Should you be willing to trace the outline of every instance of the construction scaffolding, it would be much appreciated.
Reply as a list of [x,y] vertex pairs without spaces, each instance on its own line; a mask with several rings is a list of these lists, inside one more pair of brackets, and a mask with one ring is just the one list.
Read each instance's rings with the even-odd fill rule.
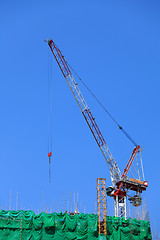
[[106,237],[107,233],[106,216],[106,193],[105,182],[105,178],[97,178],[97,196],[98,212],[98,228],[99,234],[104,234]]

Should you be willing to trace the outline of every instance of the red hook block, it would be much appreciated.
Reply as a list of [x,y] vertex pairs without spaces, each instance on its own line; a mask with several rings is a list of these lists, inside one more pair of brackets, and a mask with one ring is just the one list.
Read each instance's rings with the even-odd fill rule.
[[49,152],[48,155],[49,159],[51,157],[52,153],[53,152]]

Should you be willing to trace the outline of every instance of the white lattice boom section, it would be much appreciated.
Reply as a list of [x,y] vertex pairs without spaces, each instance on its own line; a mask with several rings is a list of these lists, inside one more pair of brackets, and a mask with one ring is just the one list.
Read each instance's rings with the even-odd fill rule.
[[105,141],[93,116],[89,108],[86,103],[82,94],[77,84],[65,59],[61,52],[57,47],[51,38],[50,40],[46,40],[62,72],[77,102],[86,121],[101,151],[109,166],[112,184],[115,186],[115,183],[119,181],[120,179],[121,174],[117,164],[114,159]]

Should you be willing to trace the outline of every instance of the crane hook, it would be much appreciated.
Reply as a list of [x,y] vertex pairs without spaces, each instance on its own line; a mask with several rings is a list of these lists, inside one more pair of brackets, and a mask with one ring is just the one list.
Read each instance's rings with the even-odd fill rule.
[[49,163],[50,165],[50,161],[52,154],[52,152],[49,152],[48,155],[49,159]]
[[51,175],[50,166],[51,160],[52,152],[50,152],[48,153],[49,161],[49,182],[51,182]]

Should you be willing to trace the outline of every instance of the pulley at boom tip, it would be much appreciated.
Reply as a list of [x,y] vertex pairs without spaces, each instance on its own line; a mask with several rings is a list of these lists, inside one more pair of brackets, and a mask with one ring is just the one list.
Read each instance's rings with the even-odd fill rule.
[[47,39],[43,39],[45,40],[43,41],[48,43],[51,39],[50,38],[46,38]]

